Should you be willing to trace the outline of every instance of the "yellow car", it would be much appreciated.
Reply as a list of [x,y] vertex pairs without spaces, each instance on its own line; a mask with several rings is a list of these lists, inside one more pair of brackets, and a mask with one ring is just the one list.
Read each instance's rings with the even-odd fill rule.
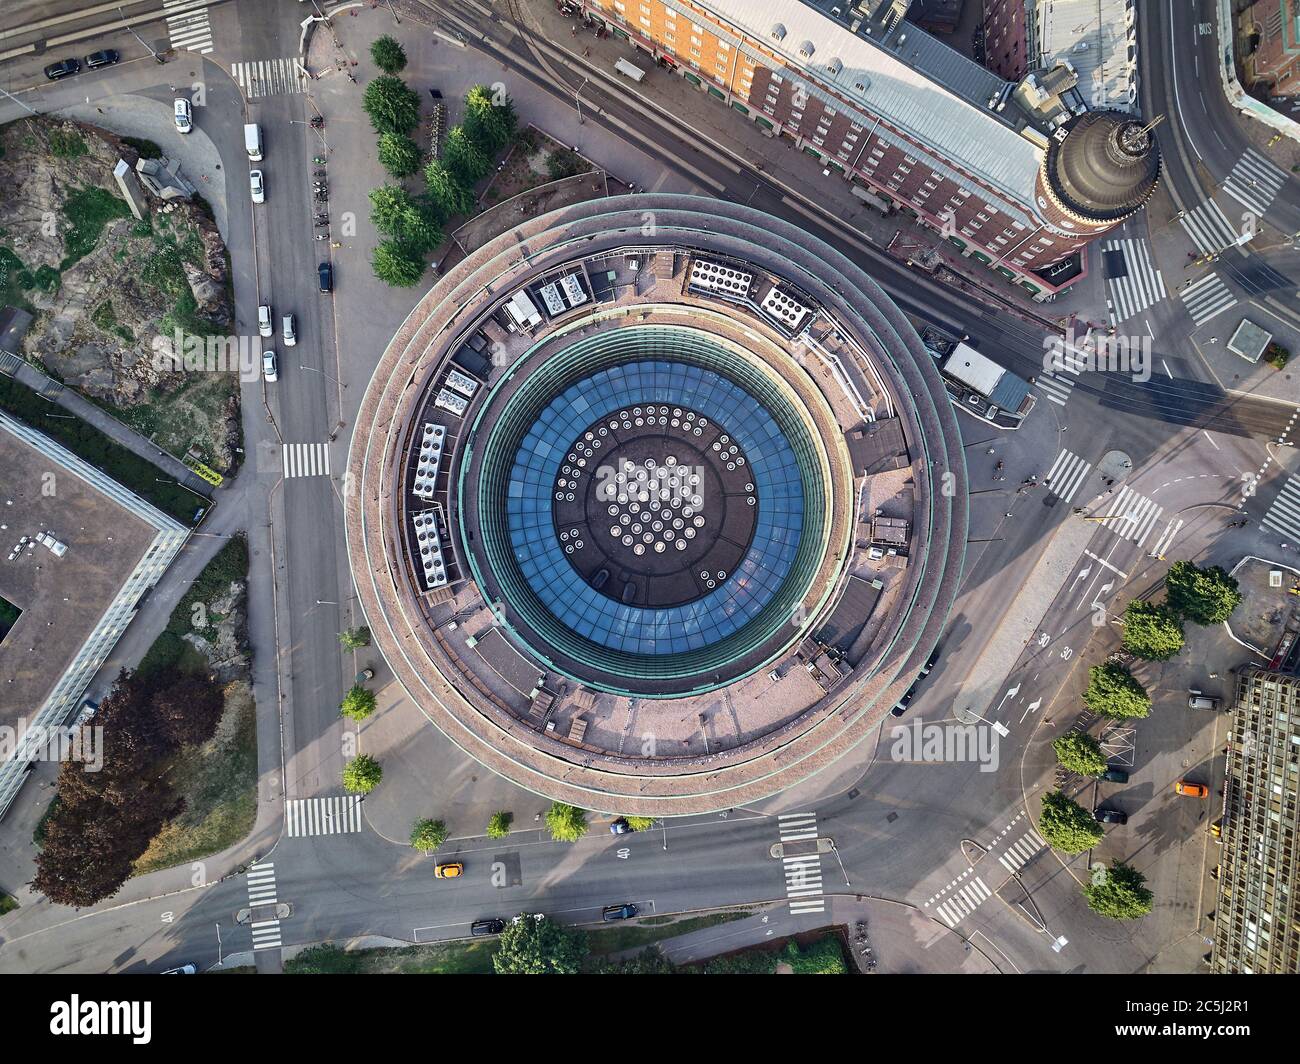
[[460,877],[464,871],[464,864],[457,862],[440,864],[435,865],[435,877],[441,879]]
[[1209,789],[1205,785],[1184,780],[1180,780],[1176,783],[1174,788],[1177,794],[1202,799],[1207,798],[1209,794]]

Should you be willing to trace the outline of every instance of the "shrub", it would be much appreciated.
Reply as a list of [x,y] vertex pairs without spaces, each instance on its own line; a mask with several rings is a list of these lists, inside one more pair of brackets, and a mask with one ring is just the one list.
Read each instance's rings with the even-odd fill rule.
[[351,793],[368,794],[378,785],[382,778],[382,769],[378,761],[369,755],[361,754],[346,763],[343,770],[342,779],[344,789]]
[[412,847],[426,854],[438,848],[446,840],[448,832],[445,823],[441,820],[429,818],[423,818],[415,822],[413,827],[410,840]]
[[509,834],[513,817],[512,813],[505,811],[497,811],[491,817],[488,824],[486,833],[489,838],[506,838]]
[[392,75],[400,72],[407,64],[407,56],[400,43],[390,36],[386,35],[375,40],[372,44],[370,50],[371,58],[384,73]]
[[376,696],[373,692],[358,684],[354,684],[345,696],[341,704],[341,715],[355,721],[362,721],[373,713],[377,703]]

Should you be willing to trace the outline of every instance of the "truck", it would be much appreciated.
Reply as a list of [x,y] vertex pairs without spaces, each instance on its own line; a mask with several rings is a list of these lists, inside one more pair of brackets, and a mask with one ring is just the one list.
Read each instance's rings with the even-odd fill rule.
[[244,137],[246,150],[250,161],[256,162],[261,161],[263,157],[260,127],[256,124],[244,124]]
[[959,340],[947,336],[933,328],[926,328],[922,334],[923,343],[936,361],[953,405],[976,417],[1002,428],[1015,429],[1021,425],[1035,405],[1030,383],[980,353],[963,338]]
[[645,71],[624,59],[620,58],[614,64],[615,71],[627,77],[631,80],[637,83],[641,83],[645,76]]

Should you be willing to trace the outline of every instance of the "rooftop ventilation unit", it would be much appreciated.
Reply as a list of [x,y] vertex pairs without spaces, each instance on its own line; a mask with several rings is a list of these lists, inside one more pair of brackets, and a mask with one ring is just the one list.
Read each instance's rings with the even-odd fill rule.
[[693,261],[689,283],[690,287],[696,288],[706,291],[714,291],[741,298],[747,296],[753,276],[748,272],[734,269],[708,260],[697,259]]
[[786,27],[782,23],[776,22],[772,27],[770,31],[770,36],[777,41],[783,41],[787,33]]
[[455,369],[450,369],[446,381],[448,387],[467,397],[473,397],[480,383],[472,377]]
[[412,519],[414,534],[414,549],[428,591],[448,584],[448,579],[440,537],[437,529],[436,512],[431,509],[412,513]]
[[762,310],[775,320],[795,332],[810,312],[808,308],[774,286],[764,298],[761,305]]
[[415,496],[428,500],[433,497],[435,485],[438,474],[447,431],[445,426],[432,423],[424,423],[412,492]]
[[441,388],[435,400],[435,406],[448,411],[458,417],[463,416],[468,404],[468,400],[447,388]]
[[805,40],[800,46],[798,52],[799,56],[804,59],[810,59],[815,51],[815,45],[809,40]]

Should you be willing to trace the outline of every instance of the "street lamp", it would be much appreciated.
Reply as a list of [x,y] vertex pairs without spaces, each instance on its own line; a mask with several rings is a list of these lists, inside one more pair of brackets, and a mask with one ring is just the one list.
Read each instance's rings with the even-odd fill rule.
[[125,29],[127,29],[136,39],[151,55],[158,64],[163,64],[167,61],[143,40],[133,27],[127,23],[121,5],[117,5],[117,11]]
[[589,78],[584,77],[582,84],[575,90],[575,105],[577,109],[578,120],[579,124],[585,124],[585,120],[582,115],[579,95],[589,80]]
[[328,374],[322,369],[299,364],[298,368],[301,370],[317,372],[320,373],[329,380],[343,388],[347,388],[347,384],[342,382]]

